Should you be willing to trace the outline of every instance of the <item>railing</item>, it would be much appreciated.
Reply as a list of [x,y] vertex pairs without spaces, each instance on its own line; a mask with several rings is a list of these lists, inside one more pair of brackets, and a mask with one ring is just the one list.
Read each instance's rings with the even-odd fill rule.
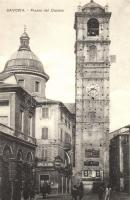
[[24,141],[26,141],[35,145],[36,145],[36,139],[30,136],[26,135],[21,132],[17,130],[12,129],[12,128],[0,123],[0,131],[7,134],[18,138]]

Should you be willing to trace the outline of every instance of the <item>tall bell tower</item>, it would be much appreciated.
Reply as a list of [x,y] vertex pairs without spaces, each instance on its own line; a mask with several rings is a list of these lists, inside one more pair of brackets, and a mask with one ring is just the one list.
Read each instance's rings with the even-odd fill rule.
[[108,6],[103,7],[92,0],[82,7],[80,5],[78,8],[78,12],[75,13],[75,23],[74,27],[76,31],[76,41],[75,45],[76,63],[76,89],[75,93],[76,103],[76,130],[75,163],[75,168],[74,172],[77,177],[79,176],[82,180],[91,181],[108,179],[109,167],[109,158],[108,154],[109,138],[109,73],[110,69],[109,52],[110,41],[109,36],[109,22],[111,14],[108,10]]

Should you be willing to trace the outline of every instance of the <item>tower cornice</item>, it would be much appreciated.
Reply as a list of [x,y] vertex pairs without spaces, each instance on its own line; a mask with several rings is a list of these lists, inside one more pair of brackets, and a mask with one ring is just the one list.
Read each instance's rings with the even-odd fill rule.
[[75,12],[75,17],[79,16],[83,16],[84,17],[85,16],[90,17],[94,16],[93,17],[95,16],[102,17],[109,17],[110,18],[112,13],[110,12],[100,13],[96,13],[90,12],[92,13],[80,12]]
[[103,43],[110,44],[111,42],[112,41],[108,39],[104,39],[100,38],[102,39],[99,38],[97,39],[88,39],[84,40],[86,39],[80,40],[76,40],[76,43],[79,43],[77,42],[82,43]]

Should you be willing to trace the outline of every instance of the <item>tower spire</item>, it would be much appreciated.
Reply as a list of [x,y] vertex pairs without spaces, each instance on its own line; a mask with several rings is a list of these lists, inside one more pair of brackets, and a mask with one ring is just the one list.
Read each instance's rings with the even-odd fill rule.
[[24,32],[25,34],[27,30],[27,26],[25,25],[24,25]]

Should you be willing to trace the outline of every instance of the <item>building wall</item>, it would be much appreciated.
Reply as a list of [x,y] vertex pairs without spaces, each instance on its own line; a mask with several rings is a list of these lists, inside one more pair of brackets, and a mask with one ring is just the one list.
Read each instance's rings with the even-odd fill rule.
[[[61,148],[67,148],[67,147],[71,148],[72,127],[72,125],[70,119],[66,113],[62,111],[62,120],[61,117],[61,109],[58,104],[46,104],[48,105],[43,105],[42,107],[38,107],[36,111],[36,137],[38,141],[38,143],[41,147],[43,144],[43,148],[47,148],[47,157],[49,161],[54,161],[54,158],[59,154],[64,161],[64,150]],[[49,115],[48,118],[43,118],[42,115],[42,108],[44,108],[44,107],[48,107],[49,111]],[[48,139],[42,139],[42,128],[48,128]],[[62,139],[61,136],[61,129],[62,131]],[[38,154],[41,155],[41,153]],[[70,123],[70,128],[69,126]]]
[[[25,184],[29,183],[34,181],[33,172],[34,163],[35,159],[35,150],[36,146],[35,133],[35,101],[32,97],[19,87],[20,88],[7,88],[7,84],[4,91],[4,84],[3,88],[0,88],[0,118],[8,115],[8,123],[1,122],[0,127],[0,199],[12,199],[11,195],[13,194],[13,199],[17,198],[21,199],[21,188],[25,187]],[[33,128],[33,138],[29,136],[29,130],[27,129],[29,121],[27,120],[29,112],[33,112],[32,130]],[[24,118],[24,122],[26,125],[22,133],[21,126],[21,119],[20,115],[21,107],[25,111]],[[6,106],[5,102],[9,102]],[[13,187],[10,185],[13,184]],[[3,113],[2,111],[3,108]]]
[[129,192],[130,179],[129,178],[130,167],[129,162],[129,151],[130,147],[129,140],[130,136],[127,132],[125,135],[125,133],[122,135],[118,135],[111,139],[110,144],[110,182],[112,186],[113,187],[119,191]]
[[[37,144],[38,144],[36,152],[37,162],[36,174],[37,186],[38,191],[40,190],[40,186],[44,180],[44,178],[49,177],[48,180],[51,184],[51,192],[54,193],[66,193],[70,185],[70,177],[65,175],[66,171],[65,172],[65,167],[69,166],[71,159],[69,159],[65,152],[71,149],[71,145],[72,129],[71,115],[67,109],[62,105],[58,103],[55,104],[51,103],[50,104],[46,102],[47,103],[43,103],[40,107],[37,107],[36,114],[36,132]],[[48,138],[44,139],[43,137],[42,139],[42,128],[45,128],[43,127],[48,128]],[[45,109],[43,108],[48,108],[48,114],[46,118],[42,117],[42,109]],[[61,162],[59,167],[56,168],[55,162],[56,158],[60,158]],[[43,180],[41,180],[41,177],[43,177]]]
[[[22,74],[16,74],[16,78],[18,83],[18,80],[24,79],[24,87],[32,96],[36,97],[37,101],[39,98],[39,100],[43,100],[45,98],[45,94],[46,80],[44,78],[37,75],[37,76],[35,75],[30,74],[32,73],[28,74],[25,74],[26,73]],[[35,83],[37,81],[40,83],[39,88],[40,86],[39,91],[40,92],[35,92]]]
[[[49,161],[53,161],[55,156],[57,155],[58,151],[57,147],[58,146],[54,145],[56,140],[56,144],[57,143],[58,135],[58,105],[52,105],[48,106],[44,105],[41,107],[38,107],[36,110],[36,137],[38,142],[39,143],[37,144],[41,146],[41,150],[42,148],[47,149],[47,160]],[[48,109],[49,113],[48,118],[43,118],[42,115],[42,107],[45,108],[43,107],[48,107]],[[48,128],[48,139],[42,139],[42,128]],[[40,152],[40,158],[42,154]],[[39,151],[41,151],[40,149]]]
[[[15,129],[15,123],[16,125],[15,116],[15,112],[16,114],[15,109],[15,92],[11,92],[13,93],[0,93],[0,113],[1,121],[0,123],[3,123],[8,126],[12,128],[13,129]],[[5,124],[2,120],[3,115],[5,118],[7,115],[8,119],[8,123],[5,122]],[[7,101],[8,103],[8,105],[7,105],[5,110],[5,106],[3,106],[3,102],[4,102]]]
[[[20,132],[28,136],[35,137],[35,107],[31,108],[31,103],[34,103],[34,101],[31,96],[27,95],[26,93],[23,95],[18,94],[15,92],[8,92],[4,93],[0,93],[0,101],[1,103],[3,102],[8,101],[8,106],[6,106],[6,114],[5,111],[5,106],[1,105],[3,104],[0,105],[1,114],[0,112],[0,118],[4,117],[5,113],[8,117],[8,123],[4,125],[6,125],[11,128]],[[22,131],[22,127],[21,110],[24,113],[23,118],[23,125],[24,127]],[[30,117],[32,117],[32,123],[30,124],[29,118]],[[31,128],[32,132],[30,135],[30,125],[33,126]],[[2,111],[3,109],[3,113]]]

